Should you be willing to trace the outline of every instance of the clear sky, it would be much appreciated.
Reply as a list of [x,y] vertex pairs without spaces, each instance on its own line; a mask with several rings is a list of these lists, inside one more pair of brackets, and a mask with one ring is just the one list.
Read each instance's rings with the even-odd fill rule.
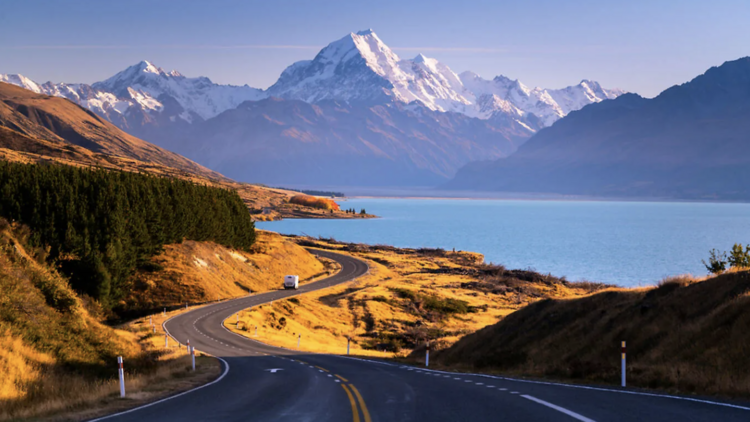
[[273,83],[284,68],[296,60],[311,59],[325,45],[351,32],[371,28],[402,57],[411,58],[420,53],[439,59],[458,73],[469,69],[487,78],[502,74],[533,86],[557,88],[577,83],[582,79],[595,79],[607,87],[617,87],[651,97],[669,86],[687,81],[715,65],[750,54],[750,0],[677,1],[641,0],[494,1],[390,0],[369,1],[283,0],[250,1],[126,0],[0,0],[0,73],[21,73],[39,82],[96,82],[144,59],[168,70],[176,69],[187,76],[207,76],[217,83],[245,84],[264,89]]

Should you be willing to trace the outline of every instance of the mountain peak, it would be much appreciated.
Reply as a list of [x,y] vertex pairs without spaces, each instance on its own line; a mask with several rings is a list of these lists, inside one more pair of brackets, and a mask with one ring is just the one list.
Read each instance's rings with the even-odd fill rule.
[[377,36],[373,30],[372,29],[369,29],[365,30],[359,31],[355,34],[362,36],[373,35]]
[[420,53],[412,60],[415,62],[422,63],[427,61],[431,59],[428,58]]
[[157,74],[164,73],[162,69],[154,65],[150,62],[146,60],[144,60],[135,65],[139,71],[148,73],[152,73]]

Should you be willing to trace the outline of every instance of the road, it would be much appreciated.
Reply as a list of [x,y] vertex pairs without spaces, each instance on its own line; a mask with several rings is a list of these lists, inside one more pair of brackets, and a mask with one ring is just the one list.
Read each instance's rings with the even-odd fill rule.
[[341,422],[430,421],[745,421],[750,421],[750,405],[653,394],[636,391],[538,382],[470,374],[445,373],[397,364],[302,352],[272,347],[232,333],[222,326],[223,321],[238,311],[267,302],[348,282],[368,272],[366,263],[351,257],[330,252],[314,251],[319,255],[335,260],[343,266],[339,273],[320,281],[304,285],[297,291],[274,291],[206,306],[180,315],[168,321],[165,328],[182,343],[189,339],[196,348],[221,358],[225,373],[217,382],[185,394],[125,413],[99,419],[115,422],[216,421],[328,421]]

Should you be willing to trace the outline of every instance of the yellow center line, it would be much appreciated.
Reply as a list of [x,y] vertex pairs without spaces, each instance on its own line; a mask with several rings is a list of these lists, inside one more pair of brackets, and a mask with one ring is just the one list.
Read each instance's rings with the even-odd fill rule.
[[349,381],[345,378],[337,374],[334,374],[336,377],[345,382],[347,382]]
[[356,403],[352,394],[346,386],[346,385],[342,384],[341,385],[345,391],[350,401],[350,403],[352,408],[353,418],[353,422],[360,422],[359,414],[356,405]]
[[367,422],[371,422],[371,419],[368,411],[364,401],[362,397],[359,392],[354,385],[350,384],[349,385],[349,386],[352,390],[356,396],[358,400],[363,413],[364,421]]
[[328,372],[330,372],[326,369],[318,366],[314,366],[317,368],[323,371]]

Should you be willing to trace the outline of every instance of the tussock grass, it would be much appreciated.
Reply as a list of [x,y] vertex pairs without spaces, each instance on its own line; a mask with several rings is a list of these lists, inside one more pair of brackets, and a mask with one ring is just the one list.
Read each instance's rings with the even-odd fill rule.
[[[70,288],[67,281],[44,263],[44,250],[31,248],[25,242],[29,232],[0,221],[0,420],[45,419],[79,419],[103,412],[128,406],[205,380],[218,374],[218,364],[212,360],[201,360],[201,371],[196,375],[186,373],[188,362],[184,350],[162,350],[153,333],[142,327],[130,326],[114,329],[98,322],[86,308],[96,309],[89,300],[83,301]],[[116,356],[123,356],[126,363],[128,400],[119,400]]]
[[323,264],[303,248],[275,233],[257,230],[255,244],[250,252],[233,250],[211,242],[185,241],[179,244],[167,245],[163,253],[152,259],[152,263],[164,270],[155,272],[141,271],[136,276],[134,288],[122,306],[135,316],[160,310],[164,307],[179,306],[187,303],[203,303],[281,288],[284,275],[297,274],[303,280],[325,271]]
[[508,374],[548,377],[617,384],[620,372],[620,341],[628,341],[628,385],[660,389],[675,392],[750,397],[750,335],[750,272],[741,270],[706,279],[684,276],[671,277],[663,280],[655,287],[634,289],[611,289],[585,297],[566,300],[546,300],[535,303],[510,315],[500,322],[467,336],[449,349],[438,354],[436,361],[443,365],[474,370],[497,371]]
[[253,338],[258,325],[258,340],[275,345],[296,349],[298,336],[302,334],[301,349],[314,352],[346,353],[347,338],[351,338],[351,354],[371,356],[418,356],[425,342],[430,339],[433,350],[450,346],[462,336],[494,323],[516,309],[543,298],[583,296],[590,293],[591,287],[583,288],[556,278],[527,271],[509,271],[502,267],[485,265],[481,254],[425,248],[417,249],[395,248],[391,246],[342,243],[331,239],[315,239],[307,237],[288,237],[301,245],[331,250],[368,260],[371,273],[354,282],[298,297],[293,300],[276,302],[241,312],[239,326],[233,316],[225,322],[229,328]]

